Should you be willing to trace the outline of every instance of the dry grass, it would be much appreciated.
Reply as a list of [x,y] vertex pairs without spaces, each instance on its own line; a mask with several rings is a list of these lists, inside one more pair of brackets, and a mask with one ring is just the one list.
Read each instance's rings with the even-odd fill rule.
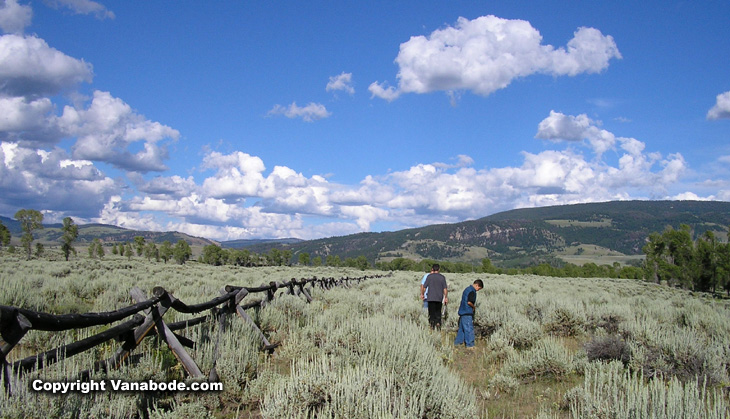
[[[570,389],[583,383],[583,377],[576,374],[571,375],[561,380],[547,379],[540,379],[521,384],[515,394],[503,393],[489,387],[489,381],[500,369],[501,363],[485,364],[485,360],[490,350],[484,339],[477,338],[474,350],[461,347],[455,350],[452,370],[459,374],[465,382],[472,386],[477,392],[481,416],[492,418],[513,418],[536,417],[540,411],[549,412],[553,415],[568,418],[570,412],[560,410],[560,406],[563,400],[563,395]],[[571,337],[562,339],[566,348],[575,353],[582,349],[582,340]],[[453,332],[449,335],[453,339]]]

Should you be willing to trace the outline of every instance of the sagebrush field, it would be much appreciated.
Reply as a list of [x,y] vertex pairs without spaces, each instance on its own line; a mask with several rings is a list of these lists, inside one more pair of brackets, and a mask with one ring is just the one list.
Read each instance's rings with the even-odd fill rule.
[[[452,295],[442,331],[431,331],[418,297],[419,273],[397,271],[390,277],[367,280],[350,288],[314,289],[310,305],[301,297],[277,295],[273,303],[251,314],[272,343],[281,344],[271,356],[261,351],[258,336],[240,319],[232,318],[219,348],[221,356],[215,364],[225,388],[221,393],[116,393],[111,391],[61,396],[33,392],[27,386],[13,396],[0,392],[0,417],[271,417],[428,417],[539,417],[606,418],[693,417],[726,418],[730,413],[727,388],[730,383],[730,302],[663,286],[625,279],[579,279],[446,273]],[[356,277],[384,272],[325,267],[218,267],[191,262],[181,265],[123,258],[24,261],[13,254],[0,254],[0,304],[59,314],[109,311],[133,304],[128,292],[136,285],[148,294],[159,285],[187,304],[199,303],[217,296],[225,285],[255,286],[272,281],[317,277]],[[185,380],[184,371],[165,344],[147,338],[135,352],[134,362],[107,373],[97,372],[94,379],[155,380]],[[457,302],[462,290],[477,278],[484,280],[485,289],[479,293],[476,313],[477,349],[472,351],[452,346],[457,323]],[[50,381],[72,378],[115,350],[119,343],[111,342],[19,379],[26,384],[38,376]],[[106,327],[64,332],[29,332],[10,354],[10,362],[95,334]],[[206,375],[212,364],[217,322],[210,322],[180,332],[198,344],[190,353]],[[170,311],[167,322],[183,320],[186,315]]]

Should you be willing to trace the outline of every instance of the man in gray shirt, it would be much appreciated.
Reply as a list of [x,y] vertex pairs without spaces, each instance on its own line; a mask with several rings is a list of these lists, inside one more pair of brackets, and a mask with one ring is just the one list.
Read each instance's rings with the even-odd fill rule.
[[444,276],[440,274],[440,264],[434,264],[432,268],[432,273],[428,275],[425,282],[421,287],[422,295],[427,288],[428,290],[426,301],[428,302],[429,322],[432,329],[439,329],[441,325],[441,321],[442,305],[449,302],[447,296],[448,292],[446,280]]

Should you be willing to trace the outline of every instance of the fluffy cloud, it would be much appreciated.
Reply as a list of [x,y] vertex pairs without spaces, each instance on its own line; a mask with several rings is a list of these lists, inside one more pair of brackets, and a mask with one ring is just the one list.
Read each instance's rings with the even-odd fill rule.
[[717,95],[716,100],[716,104],[708,111],[707,116],[707,120],[730,119],[730,91]]
[[0,97],[0,141],[11,141],[30,146],[37,145],[51,145],[56,143],[62,136],[53,114],[55,108],[50,99],[46,98],[30,99],[23,97]]
[[576,142],[587,140],[596,155],[601,156],[604,152],[614,149],[617,143],[626,151],[634,155],[641,153],[644,148],[644,144],[634,138],[617,137],[610,132],[599,127],[599,123],[590,119],[584,114],[576,116],[566,115],[555,111],[551,111],[549,116],[539,123],[536,138],[555,141],[567,141]]
[[[535,153],[523,152],[523,160],[520,166],[476,169],[472,158],[465,155],[454,156],[455,164],[437,162],[417,165],[380,176],[367,176],[357,185],[332,184],[320,176],[307,177],[289,167],[275,166],[269,173],[260,158],[239,151],[228,154],[210,152],[204,157],[202,168],[214,171],[197,187],[192,179],[172,178],[156,178],[140,189],[148,196],[135,198],[122,210],[129,211],[157,212],[182,220],[177,226],[192,234],[207,231],[207,236],[219,239],[268,236],[308,238],[370,230],[375,223],[384,223],[399,228],[464,220],[511,208],[650,197],[667,198],[667,191],[675,186],[687,171],[687,165],[681,154],[671,154],[665,157],[656,152],[645,153],[645,144],[636,139],[620,137],[598,127],[598,123],[583,115],[575,116],[553,112],[538,125],[538,137],[555,141],[571,141],[565,150],[552,149]],[[600,155],[610,147],[619,154],[618,162],[609,165]],[[575,149],[584,144],[589,152],[586,157]],[[327,218],[341,221],[321,222]]]
[[598,29],[582,27],[578,29],[565,48],[556,48],[550,45],[543,45],[541,34],[526,21],[504,19],[490,15],[471,20],[459,18],[455,26],[437,30],[427,36],[414,36],[402,45],[395,61],[399,68],[397,89],[377,82],[370,85],[369,90],[373,95],[391,101],[403,93],[425,93],[435,91],[449,91],[468,90],[484,96],[507,86],[515,79],[537,73],[542,73],[557,76],[565,75],[572,76],[582,73],[595,73],[607,68],[610,60],[621,56],[612,37],[603,35]]
[[352,73],[344,73],[344,72],[337,76],[331,76],[327,85],[326,86],[326,91],[344,91],[350,94],[350,95],[354,95],[355,91],[354,87],[352,85]]
[[24,148],[15,143],[1,142],[0,147],[0,194],[3,198],[0,210],[10,213],[20,207],[41,208],[52,211],[61,211],[66,213],[88,217],[98,214],[104,203],[119,186],[111,179],[105,176],[88,161],[72,159],[63,150],[57,149],[47,151]]
[[303,107],[298,107],[295,102],[288,106],[276,105],[268,112],[268,115],[283,115],[289,118],[300,118],[307,122],[312,122],[321,119],[328,118],[331,114],[323,104],[311,103]]
[[197,191],[197,185],[192,177],[185,178],[176,175],[169,177],[163,177],[159,176],[154,178],[147,183],[140,179],[137,183],[137,189],[141,192],[157,199],[178,199]]
[[[169,139],[176,140],[179,136],[179,132],[172,128],[146,119],[132,110],[130,106],[120,99],[112,97],[108,92],[95,91],[91,104],[87,109],[77,109],[67,105],[58,121],[60,129],[68,136],[78,138],[73,147],[74,158],[106,162],[125,170],[143,172],[167,170],[164,161],[168,156],[165,145],[158,145],[162,140]],[[133,153],[129,151],[129,147],[136,142],[143,142],[143,150]]]
[[203,168],[215,169],[217,173],[212,177],[206,178],[202,186],[202,190],[206,195],[216,198],[236,200],[242,198],[258,196],[264,180],[262,173],[265,169],[264,163],[259,157],[251,156],[246,153],[238,152],[226,155],[216,152],[211,152],[203,158]]
[[114,19],[116,15],[101,4],[90,0],[43,0],[50,6],[56,8],[67,8],[76,14],[93,15],[98,19],[105,19],[107,18]]
[[0,29],[6,33],[22,33],[26,27],[30,24],[32,17],[32,10],[30,6],[18,4],[17,0],[3,0],[2,4],[0,4]]
[[70,57],[51,47],[43,40],[33,36],[5,35],[0,37],[0,94],[13,97],[23,96],[34,97],[52,95],[83,82],[90,82],[92,78],[92,66],[84,61]]

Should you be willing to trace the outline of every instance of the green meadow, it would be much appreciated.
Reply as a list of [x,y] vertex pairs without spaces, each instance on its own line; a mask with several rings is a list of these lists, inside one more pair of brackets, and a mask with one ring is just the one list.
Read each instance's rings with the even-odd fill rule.
[[[728,393],[730,365],[730,302],[704,294],[628,279],[551,278],[529,275],[447,274],[451,299],[442,331],[431,331],[417,295],[421,274],[395,271],[392,276],[367,280],[348,288],[313,289],[313,303],[279,292],[271,305],[249,312],[271,342],[280,344],[271,355],[261,351],[257,333],[240,318],[231,317],[217,348],[220,357],[215,365],[225,389],[220,392],[97,392],[86,394],[51,395],[32,391],[29,384],[35,379],[50,381],[70,379],[115,352],[120,343],[112,341],[53,365],[16,378],[22,384],[12,396],[0,391],[0,417],[162,418],[193,417],[233,418],[238,417],[448,418],[453,417],[662,418],[676,417],[725,418],[730,415]],[[256,286],[273,281],[318,277],[357,277],[388,272],[328,267],[262,267],[214,266],[191,262],[181,265],[110,256],[103,259],[27,260],[5,253],[0,256],[0,304],[59,314],[108,311],[131,305],[130,288],[137,286],[150,296],[154,286],[161,286],[189,305],[216,298],[225,285]],[[164,343],[148,337],[133,353],[133,361],[116,370],[92,374],[92,380],[186,381],[185,372]],[[475,350],[453,347],[460,292],[476,279],[483,279],[486,288],[478,294],[476,317],[477,345]],[[110,326],[62,332],[30,331],[10,354],[10,362],[93,335]],[[206,376],[213,366],[219,323],[210,322],[177,332],[198,343],[189,353]],[[164,316],[166,322],[176,322],[192,316],[171,311]],[[262,296],[249,295],[243,303]]]

